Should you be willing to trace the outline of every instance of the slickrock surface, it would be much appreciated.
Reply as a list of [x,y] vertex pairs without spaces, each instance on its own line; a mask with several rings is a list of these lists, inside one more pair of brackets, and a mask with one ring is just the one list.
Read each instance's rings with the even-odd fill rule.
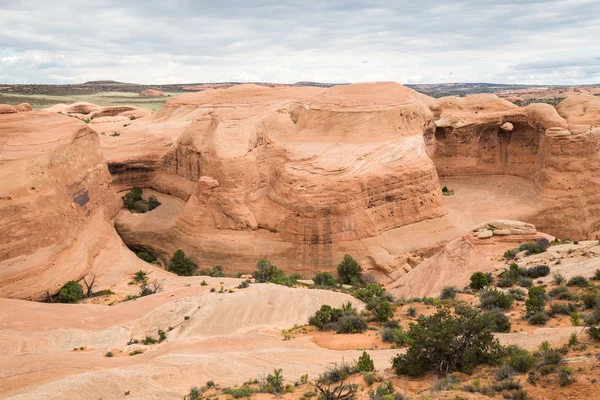
[[40,297],[46,289],[54,291],[68,280],[80,278],[90,270],[98,254],[104,250],[110,235],[118,240],[110,221],[120,209],[120,201],[110,186],[110,175],[100,150],[97,134],[80,121],[56,114],[31,112],[0,115],[0,220],[2,224],[2,234],[0,238],[0,297]]

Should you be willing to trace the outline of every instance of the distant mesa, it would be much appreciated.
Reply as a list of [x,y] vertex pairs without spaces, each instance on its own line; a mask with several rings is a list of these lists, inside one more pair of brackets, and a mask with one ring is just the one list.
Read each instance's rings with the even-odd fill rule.
[[139,96],[144,97],[162,97],[167,96],[162,91],[153,89],[147,89],[149,90],[145,90],[139,93]]

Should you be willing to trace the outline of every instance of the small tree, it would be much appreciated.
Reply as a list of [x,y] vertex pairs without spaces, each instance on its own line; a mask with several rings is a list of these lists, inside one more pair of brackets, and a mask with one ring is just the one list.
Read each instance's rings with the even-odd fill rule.
[[501,346],[494,337],[489,326],[489,319],[477,313],[470,313],[464,316],[453,316],[449,308],[438,308],[437,312],[430,316],[420,316],[417,323],[409,327],[408,336],[411,344],[407,352],[392,359],[392,364],[398,375],[418,376],[431,371],[447,374],[456,371],[468,373],[479,364],[497,360],[501,354]]
[[277,281],[284,277],[284,273],[280,270],[268,260],[262,258],[257,264],[257,268],[252,275],[256,282],[261,283],[272,282]]
[[546,291],[543,287],[539,286],[535,286],[528,289],[528,298],[526,301],[526,312],[528,316],[538,313],[543,313],[545,306],[547,298]]
[[317,273],[313,278],[313,281],[315,285],[320,286],[334,286],[336,285],[336,281],[334,277],[328,272],[319,272],[321,273]]
[[63,286],[59,292],[58,297],[59,301],[63,303],[75,303],[80,300],[84,297],[82,286],[78,283],[74,281],[69,281]]
[[168,266],[169,271],[176,273],[177,275],[186,276],[193,276],[198,266],[191,259],[186,257],[184,251],[179,248],[174,254],[170,261],[169,268]]
[[129,210],[133,210],[135,207],[135,203],[142,200],[142,196],[143,192],[142,189],[135,185],[130,191],[122,197],[124,206],[126,208]]
[[374,363],[369,355],[365,350],[362,354],[357,361],[356,368],[357,372],[370,372],[375,371]]
[[337,271],[338,275],[338,279],[342,284],[355,285],[360,284],[362,280],[361,278],[362,270],[361,266],[350,255],[346,254],[341,262],[338,267]]
[[477,290],[489,285],[489,280],[487,276],[487,275],[482,272],[478,271],[473,274],[472,275],[470,279],[470,287]]
[[93,290],[96,285],[95,280],[96,282],[96,274],[93,274],[89,279],[89,283],[85,277],[83,279],[86,289],[85,297],[89,297],[92,295],[93,291]]
[[265,379],[265,387],[266,391],[273,393],[280,393],[284,390],[283,380],[282,369],[274,369],[273,374],[268,374]]

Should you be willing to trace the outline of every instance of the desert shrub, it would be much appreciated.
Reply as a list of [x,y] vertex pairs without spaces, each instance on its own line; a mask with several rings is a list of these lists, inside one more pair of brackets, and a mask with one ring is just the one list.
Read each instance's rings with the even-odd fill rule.
[[337,363],[327,369],[318,377],[317,382],[327,384],[331,384],[343,381],[353,374],[357,372],[355,366],[349,363],[345,362]]
[[447,286],[442,289],[442,291],[440,297],[440,299],[446,300],[447,299],[453,299],[455,298],[458,291],[456,287],[452,286]]
[[514,285],[514,281],[508,277],[503,276],[503,277],[500,278],[496,284],[496,286],[500,287],[501,288],[508,288]]
[[349,255],[345,253],[343,260],[339,265],[337,269],[338,276],[338,280],[343,284],[354,285],[359,285],[362,281],[361,274],[362,276],[362,269],[358,262]]
[[530,315],[527,320],[530,325],[545,325],[548,320],[550,319],[548,315],[545,312],[541,311],[537,312]]
[[371,372],[375,371],[374,363],[369,355],[366,351],[363,351],[362,355],[359,357],[356,363],[356,371],[361,372]]
[[214,277],[224,277],[225,275],[223,266],[219,265],[216,265],[215,267],[202,269],[198,272],[198,275]]
[[244,280],[236,287],[239,289],[248,288],[250,285],[250,281],[248,280]]
[[516,346],[510,346],[507,350],[508,354],[508,358],[506,362],[507,365],[514,370],[521,373],[526,373],[534,367],[537,362],[537,358],[526,350],[520,348]]
[[546,265],[538,265],[527,269],[527,273],[529,277],[534,279],[537,278],[547,276],[550,272],[550,268]]
[[107,351],[109,352],[105,353],[105,357],[113,357],[114,355],[111,351]]
[[417,313],[417,311],[415,307],[414,306],[410,306],[407,310],[407,315],[411,317],[416,317]]
[[567,283],[567,287],[568,286],[587,287],[588,284],[588,280],[584,277],[580,275],[572,277]]
[[530,278],[522,277],[524,278],[520,278],[518,282],[519,286],[526,288],[529,288],[533,286],[533,280]]
[[568,346],[570,347],[574,347],[578,345],[579,343],[578,337],[576,332],[572,332],[569,338]]
[[297,281],[294,277],[286,276],[284,272],[280,270],[268,260],[262,259],[257,264],[257,268],[252,275],[258,283],[268,283],[266,282],[288,286],[293,286]]
[[553,281],[555,285],[562,285],[566,284],[566,279],[563,275],[558,272],[557,272],[553,274]]
[[568,287],[563,285],[562,285],[552,288],[548,293],[548,295],[553,298],[560,299],[564,299],[571,300],[573,296],[570,292]]
[[559,379],[559,383],[560,387],[563,387],[569,385],[574,381],[573,376],[573,372],[570,367],[567,366],[561,367],[557,373]]
[[508,249],[510,250],[506,250],[504,254],[504,258],[507,260],[511,260],[515,258],[515,257],[518,252],[516,249]]
[[373,372],[367,372],[363,374],[363,378],[365,382],[368,386],[372,386],[378,379],[377,375]]
[[581,296],[581,299],[586,309],[592,309],[598,307],[600,307],[600,295],[592,293],[588,293]]
[[493,332],[510,332],[511,324],[508,317],[504,313],[501,309],[497,308],[495,309],[487,310],[482,314],[484,318],[488,319],[489,329]]
[[387,300],[383,298],[372,298],[367,304],[366,309],[372,312],[373,316],[380,322],[385,322],[394,315],[392,304]]
[[147,281],[148,275],[145,271],[139,270],[134,275],[134,282],[138,283],[142,283],[146,281]]
[[[342,309],[334,308],[328,305],[322,305],[320,309],[314,315],[309,318],[309,324],[316,327],[321,330],[337,330],[340,319],[345,316],[357,316],[356,309],[352,307],[351,303],[348,303],[342,306]],[[349,320],[344,322],[346,323],[345,329],[352,329],[353,326],[360,327],[361,323],[354,320]]]
[[530,254],[538,254],[546,251],[546,250],[549,245],[549,244],[548,240],[544,238],[539,238],[534,244],[533,242],[525,243],[519,246],[518,250],[519,252],[523,251],[527,251],[529,255]]
[[384,287],[378,284],[373,283],[369,283],[363,288],[356,289],[354,292],[354,296],[359,299],[366,303],[367,303],[373,299],[380,298],[390,301],[393,300],[392,296],[386,291]]
[[265,381],[263,385],[262,390],[269,393],[280,393],[283,391],[284,387],[283,383],[284,379],[282,373],[282,369],[274,369],[273,373],[266,376]]
[[133,210],[135,206],[135,203],[142,200],[142,196],[143,192],[142,189],[135,185],[131,190],[122,197],[124,207],[128,209],[129,210]]
[[550,307],[548,314],[551,318],[552,317],[556,315],[567,315],[567,316],[571,315],[571,313],[576,311],[576,306],[572,303],[552,303],[551,302]]
[[600,269],[596,269],[594,275],[591,279],[596,280],[600,280]]
[[141,252],[136,252],[136,256],[144,261],[148,263],[153,263],[157,258],[153,254],[149,253],[146,251],[139,251]]
[[486,287],[481,291],[480,298],[481,307],[484,309],[500,308],[501,309],[506,310],[510,309],[514,300],[512,296],[501,291],[495,288]]
[[477,316],[480,312],[479,310],[471,306],[466,303],[460,303],[456,305],[455,305],[454,309],[456,314],[462,316],[469,318],[472,318]]
[[320,286],[336,286],[337,283],[334,277],[328,272],[321,272],[317,274],[313,277],[313,281],[315,285]]
[[391,327],[384,327],[381,335],[384,342],[390,343],[394,343],[397,345],[405,345],[408,341],[408,337],[407,333],[403,330],[401,326],[395,328]]
[[548,365],[555,366],[559,365],[563,359],[563,355],[561,350],[552,348],[546,340],[538,347],[538,351],[542,359],[540,366]]
[[522,388],[522,386],[518,381],[508,380],[502,380],[504,381],[497,382],[492,384],[492,389],[497,392],[503,392],[507,391],[518,390]]
[[535,286],[528,289],[528,298],[526,301],[526,309],[527,315],[531,315],[545,311],[544,310],[547,296],[544,288],[540,286]]
[[58,294],[58,300],[62,303],[76,303],[84,297],[83,290],[82,286],[78,283],[74,281],[69,281],[61,288]]
[[519,300],[524,300],[527,293],[522,289],[520,288],[511,288],[507,290],[511,296],[513,296],[514,299]]
[[197,267],[196,263],[186,256],[182,249],[178,249],[174,254],[170,261],[168,266],[168,270],[181,276],[189,276],[193,275],[196,271]]
[[600,308],[596,308],[590,315],[585,318],[585,325],[587,334],[594,340],[600,341]]
[[163,287],[161,283],[156,279],[155,279],[150,283],[145,282],[147,281],[143,281],[141,286],[140,288],[140,292],[139,297],[141,297],[157,293],[158,292],[162,291]]
[[161,205],[161,204],[156,197],[157,196],[152,195],[150,197],[149,195],[148,202],[149,210],[152,210],[156,208]]
[[338,325],[335,333],[361,333],[367,330],[368,326],[366,320],[362,317],[358,315],[346,314],[341,317],[338,321]]
[[392,364],[397,374],[402,375],[418,376],[430,371],[445,373],[450,373],[455,371],[470,372],[472,368],[482,363],[496,361],[501,353],[501,347],[489,328],[487,319],[479,315],[473,317],[453,316],[449,308],[438,308],[437,312],[430,316],[420,316],[416,324],[411,325],[408,331],[410,346],[405,354],[398,355],[392,359]]
[[246,385],[238,388],[227,388],[223,389],[223,393],[231,396],[235,399],[247,397],[251,397],[251,395],[256,393],[258,391],[257,390],[249,386]]
[[518,374],[518,372],[508,365],[504,365],[501,367],[495,372],[494,377],[497,381],[501,381],[512,378],[514,376]]
[[473,274],[470,278],[470,287],[473,289],[481,289],[486,286],[488,286],[490,282],[487,275],[482,272],[478,271]]

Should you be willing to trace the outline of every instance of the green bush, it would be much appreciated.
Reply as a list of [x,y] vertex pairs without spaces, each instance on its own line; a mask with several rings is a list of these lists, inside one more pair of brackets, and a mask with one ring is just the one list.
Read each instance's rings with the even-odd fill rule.
[[143,193],[142,189],[136,185],[126,194],[122,198],[124,207],[129,210],[138,213],[145,213],[154,209],[161,204],[155,196],[151,195],[147,201],[142,198]]
[[509,294],[515,299],[520,301],[524,300],[527,293],[522,289],[520,288],[511,288],[509,289],[508,290]]
[[184,250],[178,249],[174,254],[169,263],[168,270],[181,276],[192,276],[196,272],[197,266],[195,262],[185,256]]
[[596,308],[590,315],[585,318],[585,325],[587,334],[593,339],[600,342],[600,308]]
[[584,277],[580,275],[572,277],[567,283],[567,286],[571,286],[586,287],[588,286],[588,280]]
[[363,351],[362,355],[358,358],[356,365],[356,370],[359,372],[371,372],[375,371],[374,363],[369,355],[366,351]]
[[488,310],[483,313],[483,317],[488,319],[489,327],[492,332],[503,332],[507,333],[510,332],[511,324],[509,319],[501,309],[497,308],[495,309]]
[[518,282],[519,286],[526,288],[529,288],[533,286],[533,280],[530,278],[520,278]]
[[505,259],[510,260],[514,259],[516,255],[519,252],[515,249],[510,249],[505,251],[504,256]]
[[565,285],[566,283],[566,278],[559,272],[557,272],[553,274],[553,281],[555,285]]
[[477,290],[489,285],[490,282],[487,276],[487,275],[482,272],[478,271],[473,274],[472,275],[470,279],[470,287],[473,289]]
[[288,286],[292,286],[297,283],[297,278],[293,276],[286,276],[284,272],[280,270],[268,260],[262,259],[257,264],[257,269],[252,273],[254,279],[259,283],[270,283]]
[[408,336],[406,332],[400,327],[392,328],[394,327],[384,327],[382,331],[381,336],[383,341],[389,343],[394,343],[399,346],[406,344],[408,341]]
[[527,315],[531,315],[545,311],[544,310],[547,296],[544,288],[540,286],[535,286],[528,289],[528,298],[526,301],[526,307]]
[[265,379],[265,383],[263,387],[263,390],[269,393],[281,393],[284,388],[283,381],[284,379],[282,373],[282,369],[274,369],[273,373],[267,375]]
[[328,272],[319,272],[321,273],[317,273],[313,278],[313,281],[315,285],[320,286],[334,286],[338,285],[334,277]]
[[416,318],[417,312],[416,307],[412,306],[410,306],[407,310],[407,315],[414,318],[415,316]]
[[152,254],[145,251],[141,251],[136,253],[136,256],[144,261],[148,263],[152,263],[157,260],[156,256],[155,256]]
[[458,291],[456,287],[452,286],[447,286],[442,289],[442,291],[440,295],[440,299],[446,300],[449,299],[453,299],[455,298]]
[[231,396],[235,399],[247,397],[250,397],[257,392],[257,390],[252,388],[249,386],[241,386],[243,387],[235,388],[227,388],[223,389],[223,394],[226,394]]
[[357,285],[361,284],[362,280],[362,269],[358,262],[351,257],[350,255],[346,254],[337,269],[338,276],[338,280],[343,284],[353,285]]
[[320,309],[315,314],[309,318],[309,324],[316,327],[321,330],[337,330],[339,320],[345,315],[357,315],[356,311],[349,302],[340,309],[334,308],[328,305],[322,305]]
[[372,298],[367,304],[366,309],[372,312],[373,316],[380,322],[384,322],[393,317],[394,314],[392,304],[387,300],[383,298]]
[[577,296],[570,292],[569,288],[566,286],[562,285],[554,288],[550,290],[548,294],[549,296],[558,300],[576,300]]
[[406,353],[393,357],[392,364],[398,375],[418,376],[433,371],[447,374],[456,371],[468,373],[476,366],[482,363],[497,361],[501,354],[501,347],[489,328],[488,319],[478,315],[470,317],[460,316],[453,316],[449,308],[438,308],[437,312],[430,316],[420,316],[416,324],[411,325],[408,332],[410,345]]
[[593,277],[591,278],[594,280],[600,280],[600,269],[596,269]]
[[538,265],[527,269],[528,276],[533,279],[546,276],[550,273],[550,268],[546,265]]
[[530,325],[545,325],[550,318],[549,317],[545,312],[541,311],[540,311],[530,315],[527,320]]
[[487,287],[482,290],[480,294],[480,299],[481,307],[484,309],[501,308],[499,309],[507,310],[511,308],[514,300],[512,296],[501,291],[495,288],[491,288]]
[[122,197],[124,207],[128,209],[129,210],[133,210],[136,202],[143,200],[142,198],[143,190],[136,185],[129,191],[129,192]]
[[567,315],[567,316],[571,315],[571,313],[575,312],[577,308],[576,308],[575,304],[571,303],[551,303],[550,305],[550,309],[548,313],[550,317],[552,317],[556,315]]
[[134,282],[138,283],[142,283],[147,280],[148,276],[148,275],[145,271],[139,270],[134,275]]
[[224,268],[220,265],[216,265],[211,269],[207,268],[203,269],[198,272],[198,275],[204,276],[219,277],[225,277]]
[[368,326],[366,320],[362,317],[358,315],[346,314],[341,317],[338,321],[336,332],[337,334],[348,333],[353,334],[357,333],[361,333],[367,330]]
[[537,358],[526,350],[520,348],[516,346],[511,346],[507,349],[508,351],[508,355],[507,364],[514,370],[521,373],[526,373],[534,367],[537,362]]
[[58,294],[58,300],[62,303],[76,303],[80,300],[84,298],[83,290],[82,286],[78,283],[74,281],[69,281],[61,288]]
[[581,296],[581,299],[586,309],[594,309],[592,308],[600,307],[600,295],[593,293],[588,293]]
[[392,296],[387,292],[384,287],[378,284],[374,283],[369,283],[363,288],[359,288],[354,291],[354,296],[359,299],[366,303],[376,298],[382,298],[389,301],[393,300]]
[[572,376],[573,372],[570,367],[566,366],[560,368],[557,374],[559,378],[559,383],[560,387],[563,387],[571,384],[574,380]]
[[336,363],[332,366],[327,369],[318,377],[317,382],[325,384],[333,384],[342,381],[346,380],[349,376],[357,372],[355,365],[344,362]]

